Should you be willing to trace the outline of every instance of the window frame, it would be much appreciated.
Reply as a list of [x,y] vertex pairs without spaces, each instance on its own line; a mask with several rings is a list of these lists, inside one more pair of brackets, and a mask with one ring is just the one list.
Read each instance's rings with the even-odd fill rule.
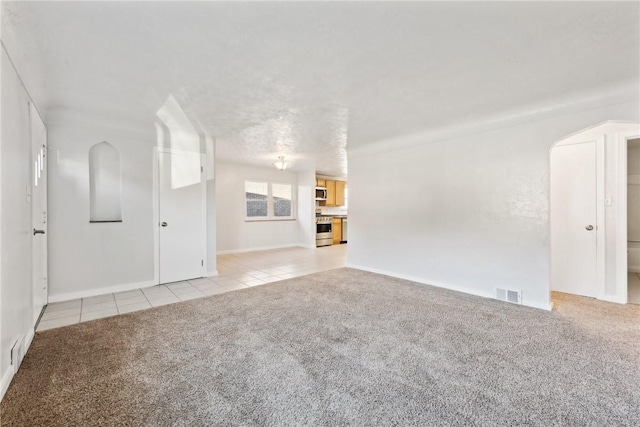
[[[283,182],[276,182],[264,180],[245,180],[243,189],[244,193],[244,214],[246,222],[275,221],[296,221],[296,187],[293,183]],[[246,197],[247,191],[247,183],[267,184],[267,216],[253,217],[249,217],[247,214],[247,202],[251,200]],[[273,192],[273,185],[280,185],[289,186],[291,189],[291,216],[275,216],[275,212]]]

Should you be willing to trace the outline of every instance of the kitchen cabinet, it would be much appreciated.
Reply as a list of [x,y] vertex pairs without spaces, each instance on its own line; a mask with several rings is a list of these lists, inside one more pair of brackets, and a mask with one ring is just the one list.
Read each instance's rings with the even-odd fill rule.
[[333,244],[340,244],[342,236],[342,219],[340,218],[333,218]]
[[325,206],[336,206],[336,181],[330,180],[326,180],[327,196]]
[[316,185],[319,187],[323,187],[327,189],[326,200],[321,201],[320,204],[322,206],[345,206],[345,194],[346,182],[342,181],[337,181],[328,179],[320,178],[316,178]]
[[345,192],[346,182],[342,181],[336,181],[335,184],[335,205],[338,206],[344,206],[345,204]]

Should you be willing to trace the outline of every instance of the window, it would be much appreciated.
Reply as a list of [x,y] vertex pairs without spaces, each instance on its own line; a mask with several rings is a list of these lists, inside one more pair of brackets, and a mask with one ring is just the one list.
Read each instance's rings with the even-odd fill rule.
[[292,186],[288,184],[272,184],[272,190],[273,202],[274,210],[273,208],[274,217],[279,217],[292,218]]
[[268,216],[268,183],[246,182],[245,184],[246,206],[246,214],[247,218],[263,218]]
[[264,182],[257,182],[247,181],[245,184],[246,220],[253,220],[294,219],[293,204],[293,186],[290,184],[280,184]]

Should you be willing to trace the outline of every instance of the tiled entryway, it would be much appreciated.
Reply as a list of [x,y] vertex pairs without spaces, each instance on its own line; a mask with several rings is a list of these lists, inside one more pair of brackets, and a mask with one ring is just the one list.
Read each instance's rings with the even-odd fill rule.
[[130,291],[49,304],[46,309],[38,326],[38,331],[60,327],[100,318],[112,316],[192,299],[236,290],[337,268],[345,267],[347,245],[336,245],[314,249],[293,248],[223,255],[217,256],[219,276],[192,280]]

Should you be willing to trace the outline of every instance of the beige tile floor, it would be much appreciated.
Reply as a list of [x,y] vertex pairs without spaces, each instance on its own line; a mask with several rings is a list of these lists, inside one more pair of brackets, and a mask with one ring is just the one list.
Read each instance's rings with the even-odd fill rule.
[[39,331],[65,326],[82,322],[131,312],[236,290],[337,268],[345,266],[347,245],[335,245],[315,249],[293,248],[223,255],[217,256],[219,276],[179,282],[137,290],[103,295],[50,304],[46,308],[37,329]]

